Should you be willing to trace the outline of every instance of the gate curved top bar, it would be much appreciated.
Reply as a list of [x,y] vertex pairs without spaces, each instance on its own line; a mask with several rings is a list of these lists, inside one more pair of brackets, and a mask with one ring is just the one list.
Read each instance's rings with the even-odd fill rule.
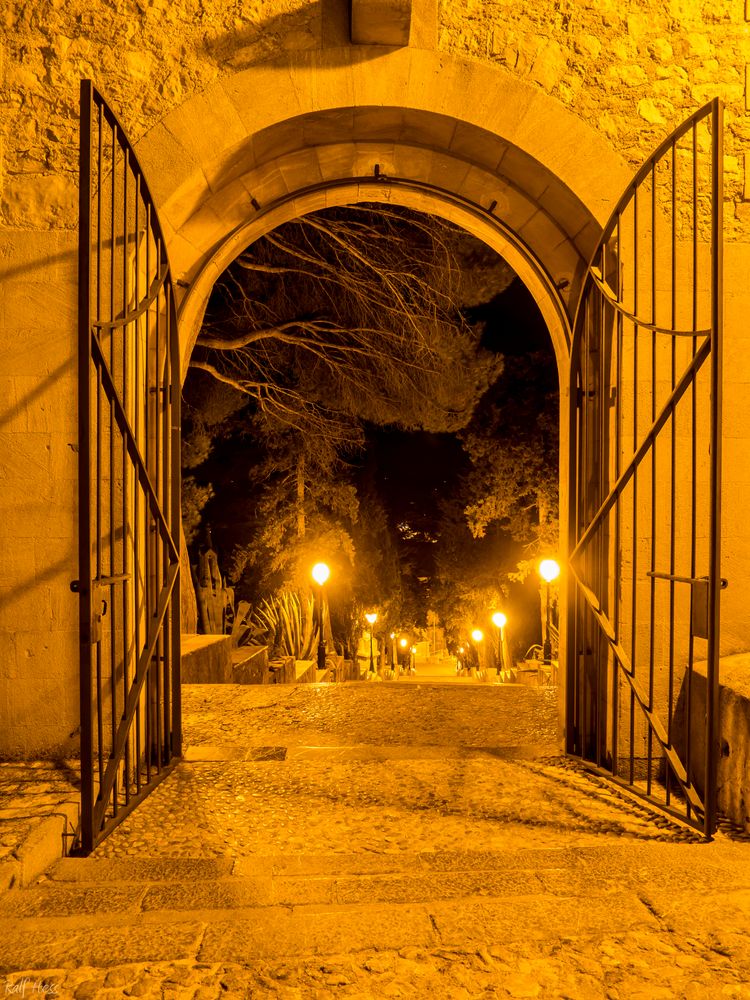
[[[597,245],[589,260],[586,270],[586,274],[575,313],[573,325],[573,344],[572,357],[576,355],[575,346],[576,338],[580,336],[579,330],[581,311],[589,281],[596,281],[596,269],[594,265],[603,248],[612,236],[618,219],[631,200],[634,192],[649,175],[655,166],[669,149],[700,122],[709,117],[716,116],[722,106],[720,98],[715,98],[693,114],[662,142],[640,167],[614,207]],[[649,324],[629,315],[628,318],[645,328],[652,329]],[[683,331],[669,331],[663,330],[681,336]],[[612,306],[617,307],[619,302],[615,296]],[[685,335],[693,335],[693,331],[685,331]],[[605,289],[600,289],[606,294]]]
[[150,207],[152,214],[149,221],[152,229],[161,242],[165,257],[169,263],[168,249],[160,222],[156,205],[151,195],[145,174],[136,154],[134,145],[131,141],[125,128],[109,103],[107,98],[94,84],[91,79],[81,79],[81,107],[95,105],[100,108],[103,116],[114,132],[121,150],[128,153],[128,162],[133,174],[140,178],[142,183],[139,193],[146,205]]

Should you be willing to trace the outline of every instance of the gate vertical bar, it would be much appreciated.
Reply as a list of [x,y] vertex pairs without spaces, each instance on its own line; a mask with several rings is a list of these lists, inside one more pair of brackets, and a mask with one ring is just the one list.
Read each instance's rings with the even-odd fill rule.
[[722,339],[723,321],[723,108],[720,101],[714,100],[712,112],[712,201],[711,348],[711,432],[710,437],[711,489],[709,575],[708,637],[707,659],[706,786],[705,835],[711,836],[717,827],[717,801],[719,713],[719,656],[721,569],[720,563],[721,543],[721,476],[722,442],[721,437],[723,350]]
[[79,191],[78,323],[78,441],[79,509],[78,513],[79,573],[78,581],[81,635],[79,684],[81,725],[81,821],[80,836],[83,850],[89,852],[93,847],[93,791],[92,700],[91,626],[92,622],[90,500],[91,496],[90,437],[91,386],[90,377],[91,355],[91,293],[90,262],[92,233],[91,218],[91,163],[92,89],[90,81],[83,80],[80,89],[81,106],[79,168],[81,181]]

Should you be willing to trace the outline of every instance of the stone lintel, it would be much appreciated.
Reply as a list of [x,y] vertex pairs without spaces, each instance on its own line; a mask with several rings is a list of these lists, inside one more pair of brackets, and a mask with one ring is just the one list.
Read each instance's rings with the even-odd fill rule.
[[351,40],[353,44],[373,44],[393,46],[408,46],[410,38],[412,11],[412,0],[351,0],[350,12],[351,16],[350,27]]

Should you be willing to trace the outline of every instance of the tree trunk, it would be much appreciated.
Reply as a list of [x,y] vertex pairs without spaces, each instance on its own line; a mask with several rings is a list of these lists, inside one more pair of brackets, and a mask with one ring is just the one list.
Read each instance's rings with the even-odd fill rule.
[[300,455],[297,460],[296,477],[297,525],[297,536],[300,541],[305,537],[305,471],[306,471],[304,455]]

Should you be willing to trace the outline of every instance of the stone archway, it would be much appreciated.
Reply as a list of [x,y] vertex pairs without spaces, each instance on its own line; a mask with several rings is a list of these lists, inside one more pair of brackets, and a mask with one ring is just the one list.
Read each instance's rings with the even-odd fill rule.
[[[137,144],[137,153],[152,183],[178,284],[188,293],[207,264],[238,231],[266,213],[311,193],[378,176],[412,182],[426,192],[435,188],[443,198],[499,221],[545,270],[569,313],[574,303],[585,259],[593,251],[600,228],[630,177],[625,163],[593,130],[534,85],[523,83],[502,69],[440,53],[415,49],[390,50],[364,46],[316,52],[264,64],[221,80],[170,114]],[[389,184],[384,184],[381,196],[390,201]]]
[[[496,68],[434,52],[359,47],[315,53],[250,69],[224,80],[172,113],[141,140],[136,150],[153,183],[180,297],[180,346],[183,374],[214,282],[227,265],[255,239],[291,218],[331,205],[386,201],[442,216],[473,233],[505,257],[526,284],[546,320],[556,355],[560,388],[560,524],[567,524],[568,417],[567,412],[570,324],[587,262],[609,211],[629,179],[629,170],[595,132],[540,90]],[[560,536],[560,553],[564,558],[566,539]]]

